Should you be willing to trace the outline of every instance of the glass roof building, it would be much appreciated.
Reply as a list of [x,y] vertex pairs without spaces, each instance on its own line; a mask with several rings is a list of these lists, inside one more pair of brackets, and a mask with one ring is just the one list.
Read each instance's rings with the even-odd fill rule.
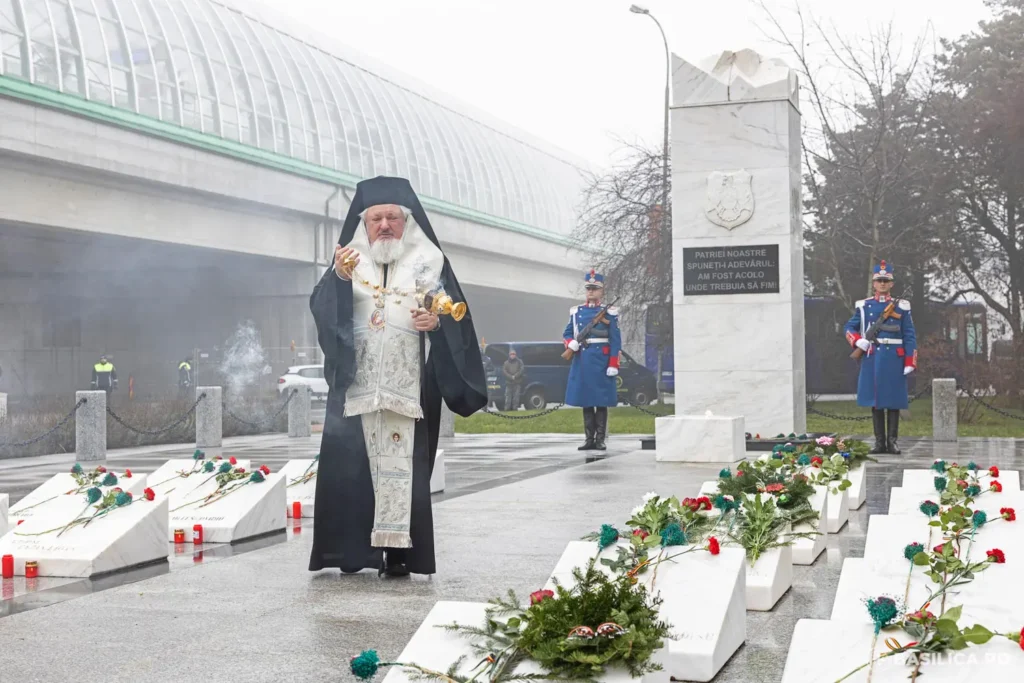
[[423,89],[381,74],[345,53],[347,49],[305,29],[285,28],[276,18],[266,19],[267,9],[238,0],[0,0],[0,79],[13,79],[334,170],[358,179],[382,175],[406,176],[422,195],[562,236],[573,230],[582,183],[581,164],[516,130],[491,122]]

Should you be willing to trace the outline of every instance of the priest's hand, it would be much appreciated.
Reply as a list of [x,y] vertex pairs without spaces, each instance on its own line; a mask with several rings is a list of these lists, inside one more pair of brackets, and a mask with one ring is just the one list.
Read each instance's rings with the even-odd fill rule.
[[438,329],[440,325],[438,316],[422,308],[412,309],[412,313],[414,328],[420,332],[430,332]]
[[337,245],[335,249],[334,262],[334,269],[338,277],[347,280],[351,280],[354,271],[359,262],[360,255],[357,251],[351,248]]

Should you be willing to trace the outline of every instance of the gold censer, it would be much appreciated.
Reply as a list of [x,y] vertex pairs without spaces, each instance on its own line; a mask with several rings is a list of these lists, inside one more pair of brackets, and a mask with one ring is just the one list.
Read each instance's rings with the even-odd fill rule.
[[465,317],[467,310],[466,304],[462,302],[457,303],[453,302],[452,298],[442,289],[437,289],[417,296],[418,303],[427,310],[437,315],[450,315],[456,322],[460,321]]

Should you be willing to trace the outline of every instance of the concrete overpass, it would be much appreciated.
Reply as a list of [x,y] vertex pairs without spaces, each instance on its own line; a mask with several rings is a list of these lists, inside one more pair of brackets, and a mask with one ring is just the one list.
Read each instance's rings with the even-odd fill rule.
[[83,387],[98,353],[111,353],[122,377],[132,374],[141,394],[172,385],[178,360],[194,349],[220,348],[239,325],[252,320],[277,372],[285,365],[316,357],[316,341],[306,299],[332,253],[354,184],[361,178],[384,174],[410,177],[417,189],[470,300],[478,332],[489,340],[558,337],[577,294],[582,261],[569,242],[585,164],[529,136],[252,3],[216,0],[78,0],[47,3],[0,0],[0,37],[4,46],[0,78],[0,364],[5,369],[0,391],[30,394]]

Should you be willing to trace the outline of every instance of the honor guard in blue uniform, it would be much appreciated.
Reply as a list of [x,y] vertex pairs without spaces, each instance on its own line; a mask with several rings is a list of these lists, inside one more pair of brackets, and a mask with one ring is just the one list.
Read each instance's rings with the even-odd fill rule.
[[608,408],[618,405],[617,389],[621,343],[617,308],[602,305],[605,278],[592,269],[585,275],[584,282],[586,293],[586,303],[570,308],[570,318],[563,334],[566,352],[563,357],[571,358],[565,401],[566,405],[582,407],[586,438],[585,443],[577,450],[606,450]]
[[917,347],[910,303],[905,300],[895,300],[889,295],[893,285],[893,270],[882,260],[874,269],[873,282],[875,296],[857,302],[854,314],[845,327],[845,336],[857,356],[863,353],[859,374],[857,398],[858,406],[872,408],[875,442],[873,453],[901,454],[897,441],[899,425],[900,410],[908,407],[907,376],[917,369]]

